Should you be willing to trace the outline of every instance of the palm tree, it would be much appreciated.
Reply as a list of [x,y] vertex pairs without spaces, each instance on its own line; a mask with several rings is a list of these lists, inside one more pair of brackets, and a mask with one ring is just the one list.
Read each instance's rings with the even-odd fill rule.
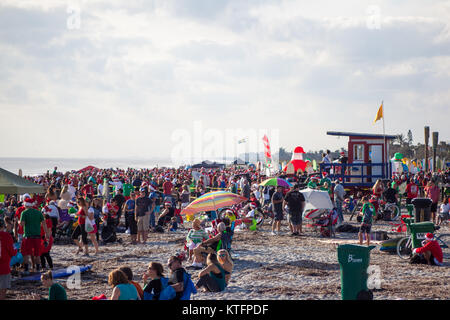
[[407,142],[407,141],[404,135],[402,134],[398,134],[400,135],[397,135],[395,139],[393,140],[401,146],[404,146]]

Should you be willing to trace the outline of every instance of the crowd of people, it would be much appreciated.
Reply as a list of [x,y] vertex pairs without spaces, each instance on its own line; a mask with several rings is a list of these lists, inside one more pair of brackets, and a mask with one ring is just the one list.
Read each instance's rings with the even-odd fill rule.
[[[31,270],[38,272],[54,268],[50,252],[57,238],[65,234],[77,245],[74,254],[89,255],[89,239],[97,256],[101,251],[99,244],[123,240],[116,235],[119,229],[128,233],[131,245],[146,244],[150,232],[172,232],[178,230],[183,221],[180,212],[196,198],[210,191],[223,190],[239,193],[247,199],[249,211],[268,206],[272,213],[272,236],[280,235],[280,228],[287,212],[290,231],[292,236],[302,235],[302,214],[306,201],[299,188],[306,187],[328,192],[338,213],[340,223],[344,221],[342,208],[346,194],[340,179],[331,182],[328,171],[311,175],[301,174],[288,177],[293,188],[273,187],[261,187],[260,183],[267,178],[257,170],[236,168],[191,170],[185,168],[173,169],[167,168],[114,170],[92,168],[85,170],[62,173],[55,168],[52,173],[26,178],[44,186],[46,194],[7,195],[0,207],[0,238],[2,254],[0,261],[0,298],[4,298],[11,281],[9,261],[19,251],[23,256],[22,275],[29,275]],[[383,198],[388,202],[396,202],[404,195],[407,204],[420,195],[432,199],[432,220],[439,224],[447,220],[449,215],[448,188],[442,192],[437,184],[448,184],[449,170],[439,173],[404,174],[395,176],[388,183],[377,181],[372,190],[372,197],[363,196],[362,221],[359,236],[360,244],[364,233],[369,244],[373,218],[377,218],[373,200]],[[233,231],[229,220],[225,218],[207,233],[200,220],[194,220],[186,238],[187,261],[192,262],[191,267],[201,270],[196,284],[190,289],[191,293],[200,288],[215,292],[224,290],[230,278],[233,265],[228,249],[218,247],[219,243],[229,242]],[[164,297],[181,298],[186,290],[186,271],[182,266],[183,259],[176,255],[168,260],[170,278],[164,278],[164,267],[158,262],[150,263],[143,279],[143,288],[132,280],[132,274],[130,269],[114,270],[109,276],[108,283],[114,288],[111,299],[159,299],[162,292]],[[42,283],[51,290],[50,298],[66,296],[52,282],[52,273],[43,274]]]

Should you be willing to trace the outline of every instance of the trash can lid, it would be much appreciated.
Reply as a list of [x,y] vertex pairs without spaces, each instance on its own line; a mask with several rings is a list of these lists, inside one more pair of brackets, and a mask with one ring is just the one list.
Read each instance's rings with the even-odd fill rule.
[[432,202],[432,200],[428,198],[416,198],[411,201],[414,206],[423,207],[431,206]]

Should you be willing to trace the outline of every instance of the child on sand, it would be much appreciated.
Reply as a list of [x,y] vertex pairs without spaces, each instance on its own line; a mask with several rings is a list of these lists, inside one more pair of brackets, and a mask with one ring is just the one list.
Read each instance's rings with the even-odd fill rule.
[[370,244],[370,234],[372,225],[373,217],[375,213],[375,210],[372,204],[369,203],[367,195],[362,198],[363,206],[363,207],[361,211],[363,216],[362,221],[358,235],[359,239],[359,244],[362,245],[363,241],[363,233],[365,233],[367,244],[368,247]]

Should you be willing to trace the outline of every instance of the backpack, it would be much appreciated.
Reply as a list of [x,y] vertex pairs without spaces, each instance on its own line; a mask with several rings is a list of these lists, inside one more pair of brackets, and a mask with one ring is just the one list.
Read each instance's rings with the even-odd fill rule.
[[192,282],[190,274],[189,275],[186,271],[184,274],[184,284],[183,282],[184,288],[183,294],[180,299],[181,300],[190,300],[191,293],[192,294],[196,294],[197,292],[197,291],[193,282]]
[[[168,278],[164,277],[163,277],[161,278],[160,278],[162,285],[162,290],[160,293],[159,300],[172,300],[175,298],[176,294],[175,290],[168,283]],[[144,290],[144,295],[143,300],[153,300],[154,294],[155,293],[149,293],[145,291]]]
[[159,300],[172,300],[175,298],[176,294],[176,293],[173,287],[168,284],[168,278],[163,277],[162,279],[161,277],[162,289],[162,290],[159,297]]

